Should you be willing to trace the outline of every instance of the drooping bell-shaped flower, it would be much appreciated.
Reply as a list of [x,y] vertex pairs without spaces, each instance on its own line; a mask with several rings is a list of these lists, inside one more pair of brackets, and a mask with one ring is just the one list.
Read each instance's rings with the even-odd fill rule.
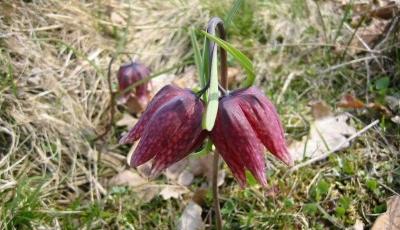
[[149,87],[149,83],[145,82],[135,87],[135,90],[133,94],[133,89],[127,89],[135,83],[149,76],[150,72],[148,68],[142,64],[138,62],[133,62],[128,64],[121,66],[118,71],[117,75],[119,87],[120,92],[124,92],[120,100],[123,104],[124,103],[128,102],[132,97],[136,98],[140,106],[146,107],[144,106],[147,105],[150,95]]
[[274,155],[286,164],[291,165],[292,161],[286,146],[283,129],[278,115],[274,106],[265,96],[261,91],[254,87],[235,91],[225,96],[220,99],[218,111],[215,125],[210,135],[213,142],[221,155],[242,187],[246,186],[246,178],[245,171],[249,170],[260,184],[266,186],[264,151],[264,146]]
[[198,147],[199,147],[207,135],[202,129],[201,123],[204,106],[201,100],[191,91],[187,89],[183,89],[169,85],[161,89],[155,96],[137,123],[120,141],[120,144],[131,143],[140,138],[138,145],[135,150],[132,157],[129,161],[131,166],[136,167],[152,159],[152,174],[155,174],[187,156]]

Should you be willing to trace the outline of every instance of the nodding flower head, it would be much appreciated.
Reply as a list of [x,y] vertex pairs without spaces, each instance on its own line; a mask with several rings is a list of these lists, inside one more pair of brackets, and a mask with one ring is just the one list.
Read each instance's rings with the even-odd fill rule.
[[242,187],[246,186],[246,180],[245,171],[249,170],[260,184],[266,186],[264,151],[264,146],[274,155],[286,164],[291,165],[292,161],[286,146],[283,129],[275,108],[260,90],[254,87],[235,91],[225,96],[220,99],[218,111],[215,125],[210,134],[212,140],[221,155]]
[[120,100],[124,103],[128,101],[132,97],[136,97],[140,105],[144,107],[147,103],[149,99],[150,94],[149,87],[149,83],[145,82],[135,87],[135,90],[133,94],[133,89],[127,90],[127,88],[131,86],[135,83],[151,75],[149,69],[142,64],[138,62],[133,62],[128,64],[127,64],[120,67],[117,75],[119,87],[120,92],[123,92],[123,95]]
[[121,144],[132,143],[140,138],[138,145],[129,161],[131,166],[136,167],[150,160],[153,160],[152,167],[152,175],[156,174],[174,163],[184,158],[201,145],[207,134],[202,129],[201,123],[204,106],[201,100],[191,91],[187,89],[182,89],[168,84],[157,93],[137,123],[120,141]]

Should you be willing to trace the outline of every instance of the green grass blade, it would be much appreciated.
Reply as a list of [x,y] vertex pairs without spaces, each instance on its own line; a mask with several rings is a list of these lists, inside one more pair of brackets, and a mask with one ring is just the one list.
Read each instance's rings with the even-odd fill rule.
[[[208,53],[209,41],[206,37],[204,37],[204,41],[202,57],[202,65],[203,63],[202,69],[203,77],[205,80],[206,84],[207,84],[209,77],[209,57]],[[205,92],[203,95],[203,100],[207,105],[208,99],[207,95]]]
[[235,48],[230,44],[219,38],[208,33],[204,31],[199,31],[203,34],[209,39],[215,42],[221,47],[234,57],[245,70],[247,75],[246,79],[242,85],[244,87],[250,87],[254,82],[255,78],[255,74],[253,70],[253,66],[252,63],[249,58],[240,51]]
[[231,8],[224,19],[224,22],[225,28],[229,28],[230,24],[232,23],[233,19],[237,14],[238,13],[241,6],[243,2],[243,0],[235,0]]
[[206,79],[204,77],[203,72],[203,68],[202,57],[197,40],[195,34],[195,29],[191,28],[190,31],[190,36],[193,50],[194,54],[194,60],[197,68],[199,80],[202,89],[204,87],[206,83]]
[[211,62],[210,84],[210,86],[208,90],[208,100],[205,113],[203,115],[202,125],[203,129],[210,131],[213,129],[215,123],[216,115],[217,117],[219,93],[218,88],[218,68],[217,57],[218,59],[217,52],[217,47],[216,45],[214,50],[213,50]]

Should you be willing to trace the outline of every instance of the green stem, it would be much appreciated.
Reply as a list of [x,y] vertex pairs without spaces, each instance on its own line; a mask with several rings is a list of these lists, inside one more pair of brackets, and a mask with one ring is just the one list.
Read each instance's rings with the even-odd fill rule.
[[[218,183],[219,159],[219,155],[216,151],[213,158],[212,189],[215,215],[216,225],[216,230],[222,230],[222,218],[220,210],[219,200]],[[220,38],[226,41],[226,36],[222,20],[218,17],[214,17],[208,22],[207,32],[213,35],[217,34],[216,33],[216,29],[218,29]],[[228,83],[227,80],[227,54],[225,50],[220,47],[220,52],[221,52],[220,56],[221,76],[220,78],[221,82],[222,93],[223,91],[224,93],[227,88]],[[216,48],[216,43],[210,40],[209,47],[209,60],[216,61],[212,58]],[[209,71],[211,71],[211,62],[209,66]],[[209,82],[206,84],[209,85]]]

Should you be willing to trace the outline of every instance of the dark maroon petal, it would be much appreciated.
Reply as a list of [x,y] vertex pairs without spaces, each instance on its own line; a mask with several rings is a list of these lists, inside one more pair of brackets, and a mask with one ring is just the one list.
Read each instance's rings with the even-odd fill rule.
[[247,92],[241,92],[239,97],[242,98],[240,105],[251,125],[263,143],[271,153],[288,165],[292,165],[293,162],[287,148],[282,125],[280,121],[279,116],[273,104],[265,97],[263,93],[254,87],[250,87]]
[[131,130],[120,139],[120,144],[132,143],[139,139],[144,129],[148,122],[151,118],[154,113],[169,101],[178,95],[183,95],[186,91],[186,93],[190,93],[188,91],[171,85],[167,85],[157,92],[157,93],[148,105],[146,109],[142,115],[139,120]]
[[202,134],[201,123],[203,109],[203,105],[199,99],[193,94],[186,91],[183,96],[175,97],[154,113],[144,131],[141,139],[136,149],[130,162],[132,166],[136,167],[154,158],[153,165],[152,174],[155,174],[187,156]]
[[245,168],[241,158],[236,152],[231,150],[230,146],[230,142],[228,142],[228,137],[225,136],[226,132],[231,131],[230,129],[226,130],[225,123],[228,116],[225,110],[219,108],[218,111],[214,127],[210,134],[210,137],[216,148],[218,152],[223,158],[226,163],[231,170],[234,176],[242,187],[246,186]]
[[239,106],[237,98],[228,96],[229,97],[221,99],[219,110],[217,116],[216,125],[212,133],[211,137],[221,155],[230,168],[242,187],[246,185],[245,169],[249,170],[260,184],[266,187],[265,167],[262,144],[255,133],[243,112]]

